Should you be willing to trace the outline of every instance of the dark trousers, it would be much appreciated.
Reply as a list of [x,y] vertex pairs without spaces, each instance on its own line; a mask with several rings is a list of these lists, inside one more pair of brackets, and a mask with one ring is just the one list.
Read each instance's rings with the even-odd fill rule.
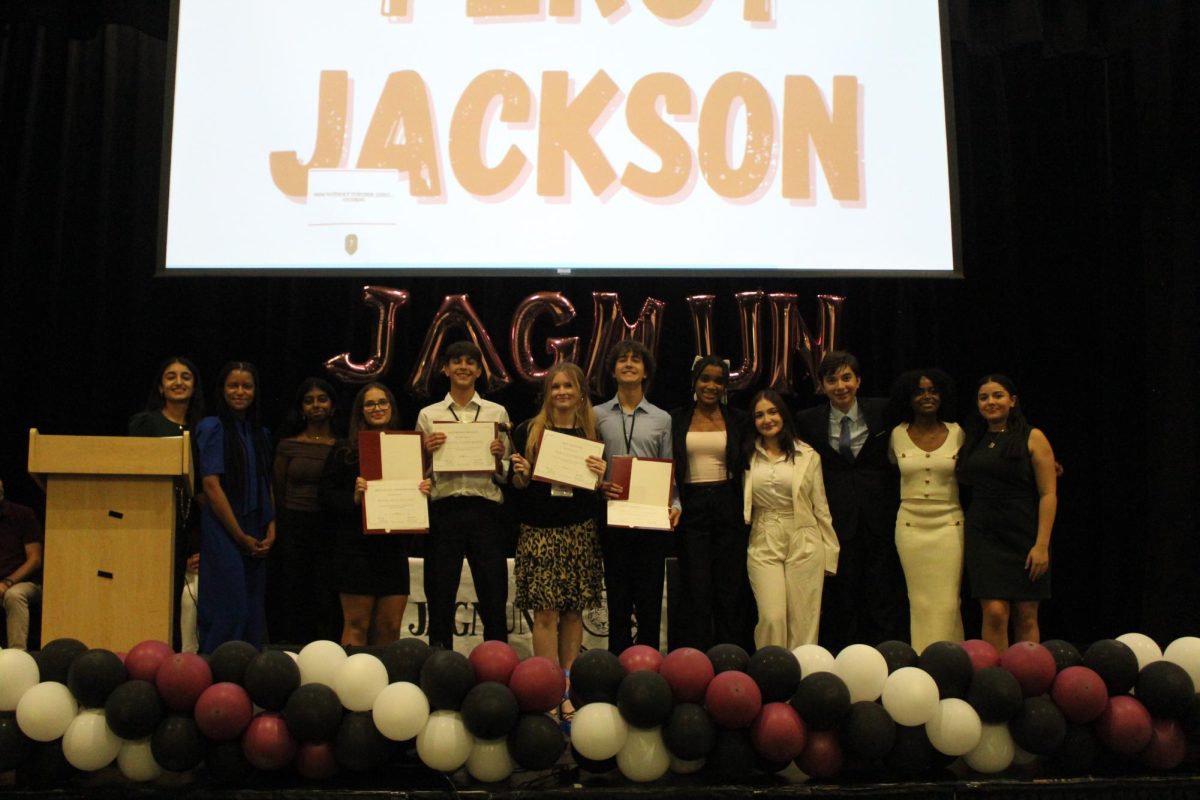
[[906,592],[903,575],[894,541],[894,527],[886,534],[861,524],[854,535],[841,539],[837,575],[825,579],[819,639],[819,643],[835,655],[848,644],[863,643],[873,646],[888,640],[908,641]]
[[430,511],[430,532],[424,543],[424,588],[428,610],[430,644],[453,650],[454,624],[458,590],[464,555],[470,565],[476,591],[478,612],[484,628],[484,640],[507,641],[506,605],[508,585],[506,558],[507,533],[500,505],[482,497],[454,496],[431,503]]
[[636,643],[659,649],[665,558],[671,553],[673,533],[622,528],[606,528],[601,540],[604,563],[610,652],[619,654],[634,643],[632,618],[636,615]]
[[752,595],[747,574],[748,529],[743,520],[741,490],[737,483],[732,481],[719,484],[683,485],[682,490],[683,513],[676,532],[685,611],[682,622],[683,645],[707,651],[714,644],[733,643],[753,651],[753,621],[750,617]]
[[267,610],[268,634],[271,642],[304,645],[317,640],[340,641],[343,617],[332,574],[334,529],[323,512],[307,512],[284,508],[277,512],[277,543],[268,557]]

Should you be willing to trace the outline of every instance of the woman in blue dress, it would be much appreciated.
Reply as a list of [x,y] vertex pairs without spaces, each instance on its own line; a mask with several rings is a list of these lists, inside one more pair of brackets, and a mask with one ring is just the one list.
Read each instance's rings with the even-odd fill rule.
[[229,362],[220,369],[214,401],[216,415],[204,418],[197,427],[198,470],[206,499],[202,513],[200,550],[203,575],[199,598],[199,624],[200,651],[208,654],[225,641],[242,640],[261,647],[267,557],[275,538],[275,517],[270,485],[272,454],[269,432],[259,423],[259,384],[257,367],[247,362]]

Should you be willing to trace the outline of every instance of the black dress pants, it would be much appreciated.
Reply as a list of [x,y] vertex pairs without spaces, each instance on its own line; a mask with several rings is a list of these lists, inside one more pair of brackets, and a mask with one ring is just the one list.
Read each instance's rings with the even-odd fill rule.
[[[673,533],[623,528],[606,528],[601,538],[605,575],[605,587],[609,628],[609,650],[618,655],[633,644],[643,644],[659,650],[665,562],[671,551]],[[636,614],[636,643],[633,634],[633,618]]]
[[424,571],[424,587],[428,610],[430,645],[452,650],[457,597],[464,555],[470,566],[476,590],[478,612],[483,625],[485,640],[507,641],[506,605],[508,586],[506,559],[507,531],[501,505],[482,497],[470,496],[454,496],[432,502],[430,509],[430,532],[425,542]]

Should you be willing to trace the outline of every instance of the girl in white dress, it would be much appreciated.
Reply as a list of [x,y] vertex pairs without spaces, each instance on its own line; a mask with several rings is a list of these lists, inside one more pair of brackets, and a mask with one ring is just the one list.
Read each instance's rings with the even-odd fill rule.
[[790,649],[817,641],[824,576],[835,574],[840,548],[827,504],[820,458],[813,448],[795,436],[795,425],[781,396],[770,388],[756,394],[750,406],[757,435],[747,441],[748,468],[744,484],[744,514],[751,527],[747,558],[748,573],[758,610],[758,621],[755,631],[755,646],[777,645]]
[[892,392],[893,407],[903,422],[892,430],[889,458],[899,466],[901,502],[897,517],[895,542],[906,580],[910,609],[910,645],[920,654],[928,644],[939,641],[962,642],[964,634],[960,610],[960,593],[964,546],[963,516],[954,468],[965,436],[958,424],[945,420],[946,412],[953,408],[953,383],[947,374],[937,368],[905,372],[897,379]]

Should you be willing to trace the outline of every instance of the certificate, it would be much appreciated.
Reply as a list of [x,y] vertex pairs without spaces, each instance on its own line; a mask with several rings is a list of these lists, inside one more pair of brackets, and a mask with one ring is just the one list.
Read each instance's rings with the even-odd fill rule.
[[[368,483],[368,489],[363,501],[363,517],[364,533],[428,532],[428,498],[416,488],[424,476],[424,456],[423,439],[419,433],[408,431],[359,431],[359,473]],[[383,487],[373,491],[377,485]]]
[[432,464],[435,472],[464,472],[491,473],[499,470],[499,460],[491,451],[491,445],[497,435],[495,422],[435,422],[435,432],[445,434],[446,438],[442,445],[433,452]]
[[622,486],[621,499],[607,501],[607,522],[608,526],[666,530],[671,530],[669,518],[671,490],[674,466],[672,461],[663,459],[648,459],[617,455],[613,460],[610,478],[613,482]]
[[379,479],[368,482],[364,502],[365,527],[370,531],[383,532],[402,532],[427,531],[429,527],[428,499],[419,489],[420,481]]
[[542,433],[531,478],[544,482],[564,484],[584,489],[595,489],[599,478],[588,466],[586,460],[588,456],[603,457],[604,443],[546,429]]

